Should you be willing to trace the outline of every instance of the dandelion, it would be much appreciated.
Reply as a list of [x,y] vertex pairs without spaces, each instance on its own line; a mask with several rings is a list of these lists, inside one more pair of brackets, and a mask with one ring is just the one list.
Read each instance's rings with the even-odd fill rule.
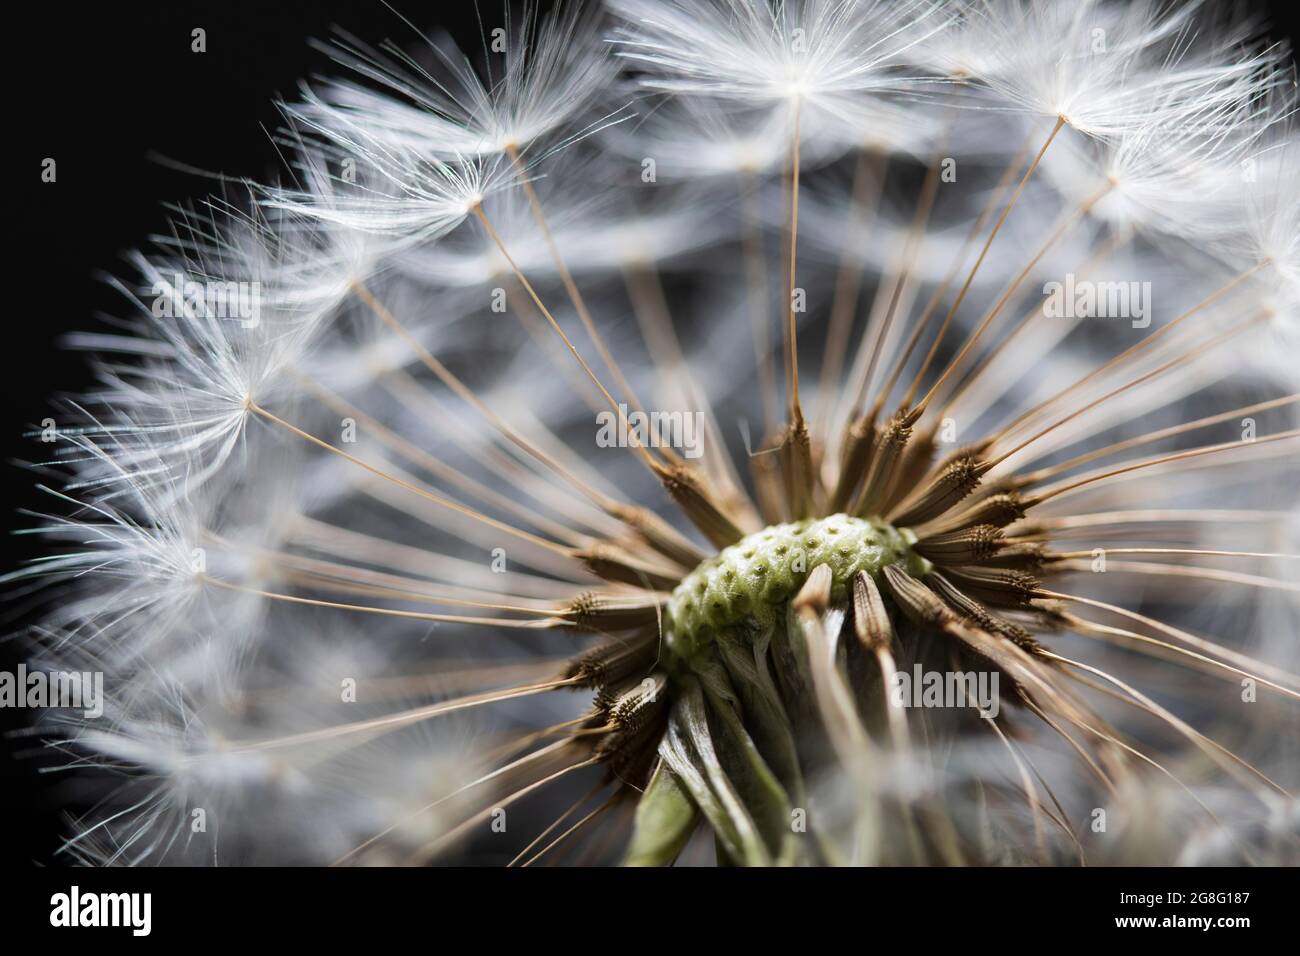
[[[1239,863],[1287,860],[1295,846],[1297,768],[1285,759],[1300,700],[1296,647],[1296,386],[1271,343],[1295,322],[1296,167],[1285,54],[1196,2],[1171,11],[1151,3],[615,0],[607,10],[565,3],[550,20],[485,19],[482,63],[437,37],[410,51],[343,38],[331,51],[356,76],[322,83],[285,108],[286,179],[181,218],[176,238],[136,260],[140,284],[180,307],[159,312],[125,280],[139,316],[130,335],[83,335],[77,343],[100,354],[102,387],[78,406],[50,466],[68,475],[41,524],[52,551],[15,580],[47,584],[51,610],[36,637],[48,666],[98,666],[111,692],[105,716],[42,726],[75,774],[117,773],[67,838],[66,854],[81,862],[924,864]],[[185,288],[258,282],[265,314],[251,329]]]

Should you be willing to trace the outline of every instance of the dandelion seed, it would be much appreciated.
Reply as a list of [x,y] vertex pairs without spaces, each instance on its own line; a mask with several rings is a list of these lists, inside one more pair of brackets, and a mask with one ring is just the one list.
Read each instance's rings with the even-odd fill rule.
[[[320,83],[284,109],[285,181],[178,216],[177,234],[135,264],[164,310],[122,281],[140,311],[128,335],[87,333],[76,343],[100,354],[102,382],[45,466],[67,477],[42,524],[50,554],[6,583],[48,589],[49,611],[33,640],[52,663],[101,667],[112,689],[104,716],[42,727],[89,781],[107,767],[124,775],[69,835],[64,852],[85,863],[673,863],[707,846],[712,861],[742,864],[1202,863],[1286,859],[1295,842],[1297,768],[1285,758],[1300,690],[1295,629],[1297,386],[1266,338],[1296,324],[1297,168],[1283,53],[1196,2],[1170,10],[1152,3],[614,0],[610,18],[567,4],[549,21],[510,21],[476,65],[436,36],[422,52],[342,38],[330,51],[359,77]],[[255,326],[219,313],[223,298],[188,294],[211,283],[258,283],[266,309]],[[1124,838],[1102,839],[1084,821],[1104,804]],[[1052,314],[1046,289],[1069,285],[1070,310]]]

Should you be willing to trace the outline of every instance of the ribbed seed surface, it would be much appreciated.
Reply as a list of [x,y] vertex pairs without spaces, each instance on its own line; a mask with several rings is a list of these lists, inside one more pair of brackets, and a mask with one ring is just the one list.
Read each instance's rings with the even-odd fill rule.
[[876,577],[885,565],[899,563],[913,574],[925,574],[929,564],[910,550],[915,536],[879,521],[839,515],[772,526],[747,537],[700,564],[674,589],[668,604],[671,647],[677,653],[688,658],[708,644],[719,630],[742,623],[746,618],[767,619],[796,594],[813,568],[825,563],[832,571],[832,600],[839,603],[847,598],[853,578],[862,570]]

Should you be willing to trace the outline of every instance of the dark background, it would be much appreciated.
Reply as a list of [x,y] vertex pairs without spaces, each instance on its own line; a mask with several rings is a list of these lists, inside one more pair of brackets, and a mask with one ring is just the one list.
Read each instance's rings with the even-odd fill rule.
[[[21,436],[51,411],[51,398],[81,392],[89,383],[83,356],[60,348],[59,339],[70,330],[92,328],[98,315],[122,314],[120,298],[102,281],[106,272],[121,272],[123,253],[166,227],[165,202],[202,197],[215,184],[163,164],[158,157],[237,177],[267,178],[277,157],[266,132],[279,124],[272,101],[278,93],[290,99],[300,78],[332,70],[327,57],[307,45],[337,24],[368,41],[413,39],[408,26],[378,0],[291,2],[140,2],[99,6],[48,2],[24,6],[21,21],[6,16],[7,43],[0,64],[3,77],[4,180],[0,211],[6,284],[0,303],[0,445],[0,529],[7,531],[31,524],[20,510],[46,506],[30,472],[8,462],[40,458],[42,445]],[[51,760],[41,757],[38,741],[7,736],[24,718],[21,710],[0,708],[0,863],[23,865],[49,864],[62,827],[49,790],[59,777],[36,772]],[[431,4],[398,0],[394,6],[419,26],[443,25],[471,48],[480,32],[472,0],[445,0]],[[2,535],[0,575],[35,554],[38,541]],[[1263,13],[1272,7],[1276,38],[1294,37],[1293,3],[1255,4]],[[23,623],[19,604],[1,591],[0,636],[13,635]],[[15,640],[0,641],[0,670],[13,670],[22,656]],[[57,161],[57,183],[41,183],[41,162],[47,156]],[[498,0],[484,0],[481,11],[489,27],[501,16]],[[191,29],[206,29],[207,52],[191,53]]]
[[[166,165],[170,161],[232,176],[265,180],[276,168],[276,153],[267,133],[280,125],[274,98],[293,98],[298,81],[315,73],[338,73],[324,54],[308,46],[309,38],[326,39],[335,24],[374,44],[387,37],[407,43],[415,36],[394,11],[376,0],[286,2],[282,0],[205,2],[74,4],[47,2],[25,7],[21,24],[7,16],[3,70],[4,186],[0,212],[6,286],[0,309],[0,574],[38,554],[39,540],[10,533],[33,523],[21,510],[49,508],[49,497],[35,490],[36,475],[13,462],[39,460],[47,447],[23,435],[52,412],[52,399],[82,392],[90,383],[84,355],[61,348],[60,338],[70,331],[94,328],[98,317],[125,314],[121,297],[103,281],[107,273],[124,274],[124,253],[166,229],[168,203],[200,198],[217,183]],[[53,791],[60,775],[40,774],[38,769],[61,761],[42,755],[40,741],[11,735],[25,720],[22,710],[0,707],[0,859],[10,865],[50,864],[62,829]],[[472,50],[480,33],[473,3],[466,0],[430,4],[398,1],[394,6],[419,27],[444,26]],[[22,602],[0,589],[0,670],[13,671],[24,654],[14,635],[25,625]],[[40,164],[48,156],[57,162],[57,182],[42,183]],[[191,53],[191,30],[206,29],[206,53]],[[495,23],[502,9],[496,2],[482,4],[485,22]]]

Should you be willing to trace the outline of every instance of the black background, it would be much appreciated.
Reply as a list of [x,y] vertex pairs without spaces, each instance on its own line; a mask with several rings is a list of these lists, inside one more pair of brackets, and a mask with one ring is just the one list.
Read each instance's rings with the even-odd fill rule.
[[[33,523],[21,510],[49,508],[48,496],[36,491],[33,472],[13,462],[40,460],[44,446],[23,435],[51,411],[53,398],[76,395],[90,384],[84,355],[61,347],[60,339],[70,331],[94,328],[100,316],[125,315],[122,298],[103,281],[107,273],[125,274],[123,254],[167,228],[167,203],[201,199],[217,182],[173,167],[176,163],[230,176],[266,180],[276,169],[277,155],[268,134],[281,124],[273,99],[292,99],[301,78],[339,71],[308,39],[327,39],[335,24],[375,44],[386,37],[408,44],[415,35],[394,10],[378,2],[238,2],[83,4],[45,3],[26,6],[19,24],[7,12],[0,127],[5,131],[3,217],[4,292],[0,296],[0,446],[0,528],[4,529],[1,574],[39,553],[39,540],[8,533]],[[20,709],[0,711],[0,859],[10,865],[50,864],[63,827],[54,807],[58,775],[40,774],[39,742],[9,736],[24,718]],[[447,3],[395,3],[402,15],[421,27],[444,26],[472,49],[480,33],[474,5],[466,0]],[[12,635],[24,625],[20,603],[0,591],[0,669],[12,671],[24,656]],[[57,160],[57,182],[41,182],[41,163],[47,156]],[[206,29],[206,53],[191,52],[191,30]],[[484,3],[485,22],[501,16],[501,6]]]
[[[88,384],[83,355],[60,348],[58,339],[70,330],[92,328],[99,314],[122,314],[120,298],[102,282],[104,272],[121,272],[123,253],[166,227],[165,202],[201,198],[214,184],[163,164],[158,157],[225,174],[265,179],[275,168],[276,154],[266,132],[279,124],[272,101],[277,94],[292,98],[298,79],[333,69],[326,56],[308,46],[308,38],[325,38],[335,23],[368,41],[413,39],[409,28],[381,2],[267,2],[124,3],[98,6],[47,2],[6,10],[0,130],[4,130],[2,220],[4,284],[0,299],[0,438],[7,460],[0,464],[0,528],[8,530],[31,523],[19,511],[45,505],[29,472],[6,461],[39,457],[39,446],[21,435],[49,412],[51,397],[76,393]],[[9,865],[50,864],[61,827],[49,791],[51,777],[34,772],[43,764],[30,741],[0,739],[0,857]],[[397,9],[419,26],[444,25],[471,47],[480,28],[471,0],[425,3],[398,1]],[[0,574],[33,555],[36,542],[5,535]],[[1275,37],[1293,37],[1295,25],[1290,3],[1273,4]],[[0,644],[0,669],[12,670],[22,655],[13,641]],[[0,635],[13,633],[22,622],[11,602],[0,622]],[[46,156],[57,160],[57,183],[41,183],[41,163]],[[191,29],[206,29],[207,52],[191,53]],[[12,730],[22,712],[0,708],[0,732]],[[482,3],[484,22],[496,22],[502,7],[494,0]]]

